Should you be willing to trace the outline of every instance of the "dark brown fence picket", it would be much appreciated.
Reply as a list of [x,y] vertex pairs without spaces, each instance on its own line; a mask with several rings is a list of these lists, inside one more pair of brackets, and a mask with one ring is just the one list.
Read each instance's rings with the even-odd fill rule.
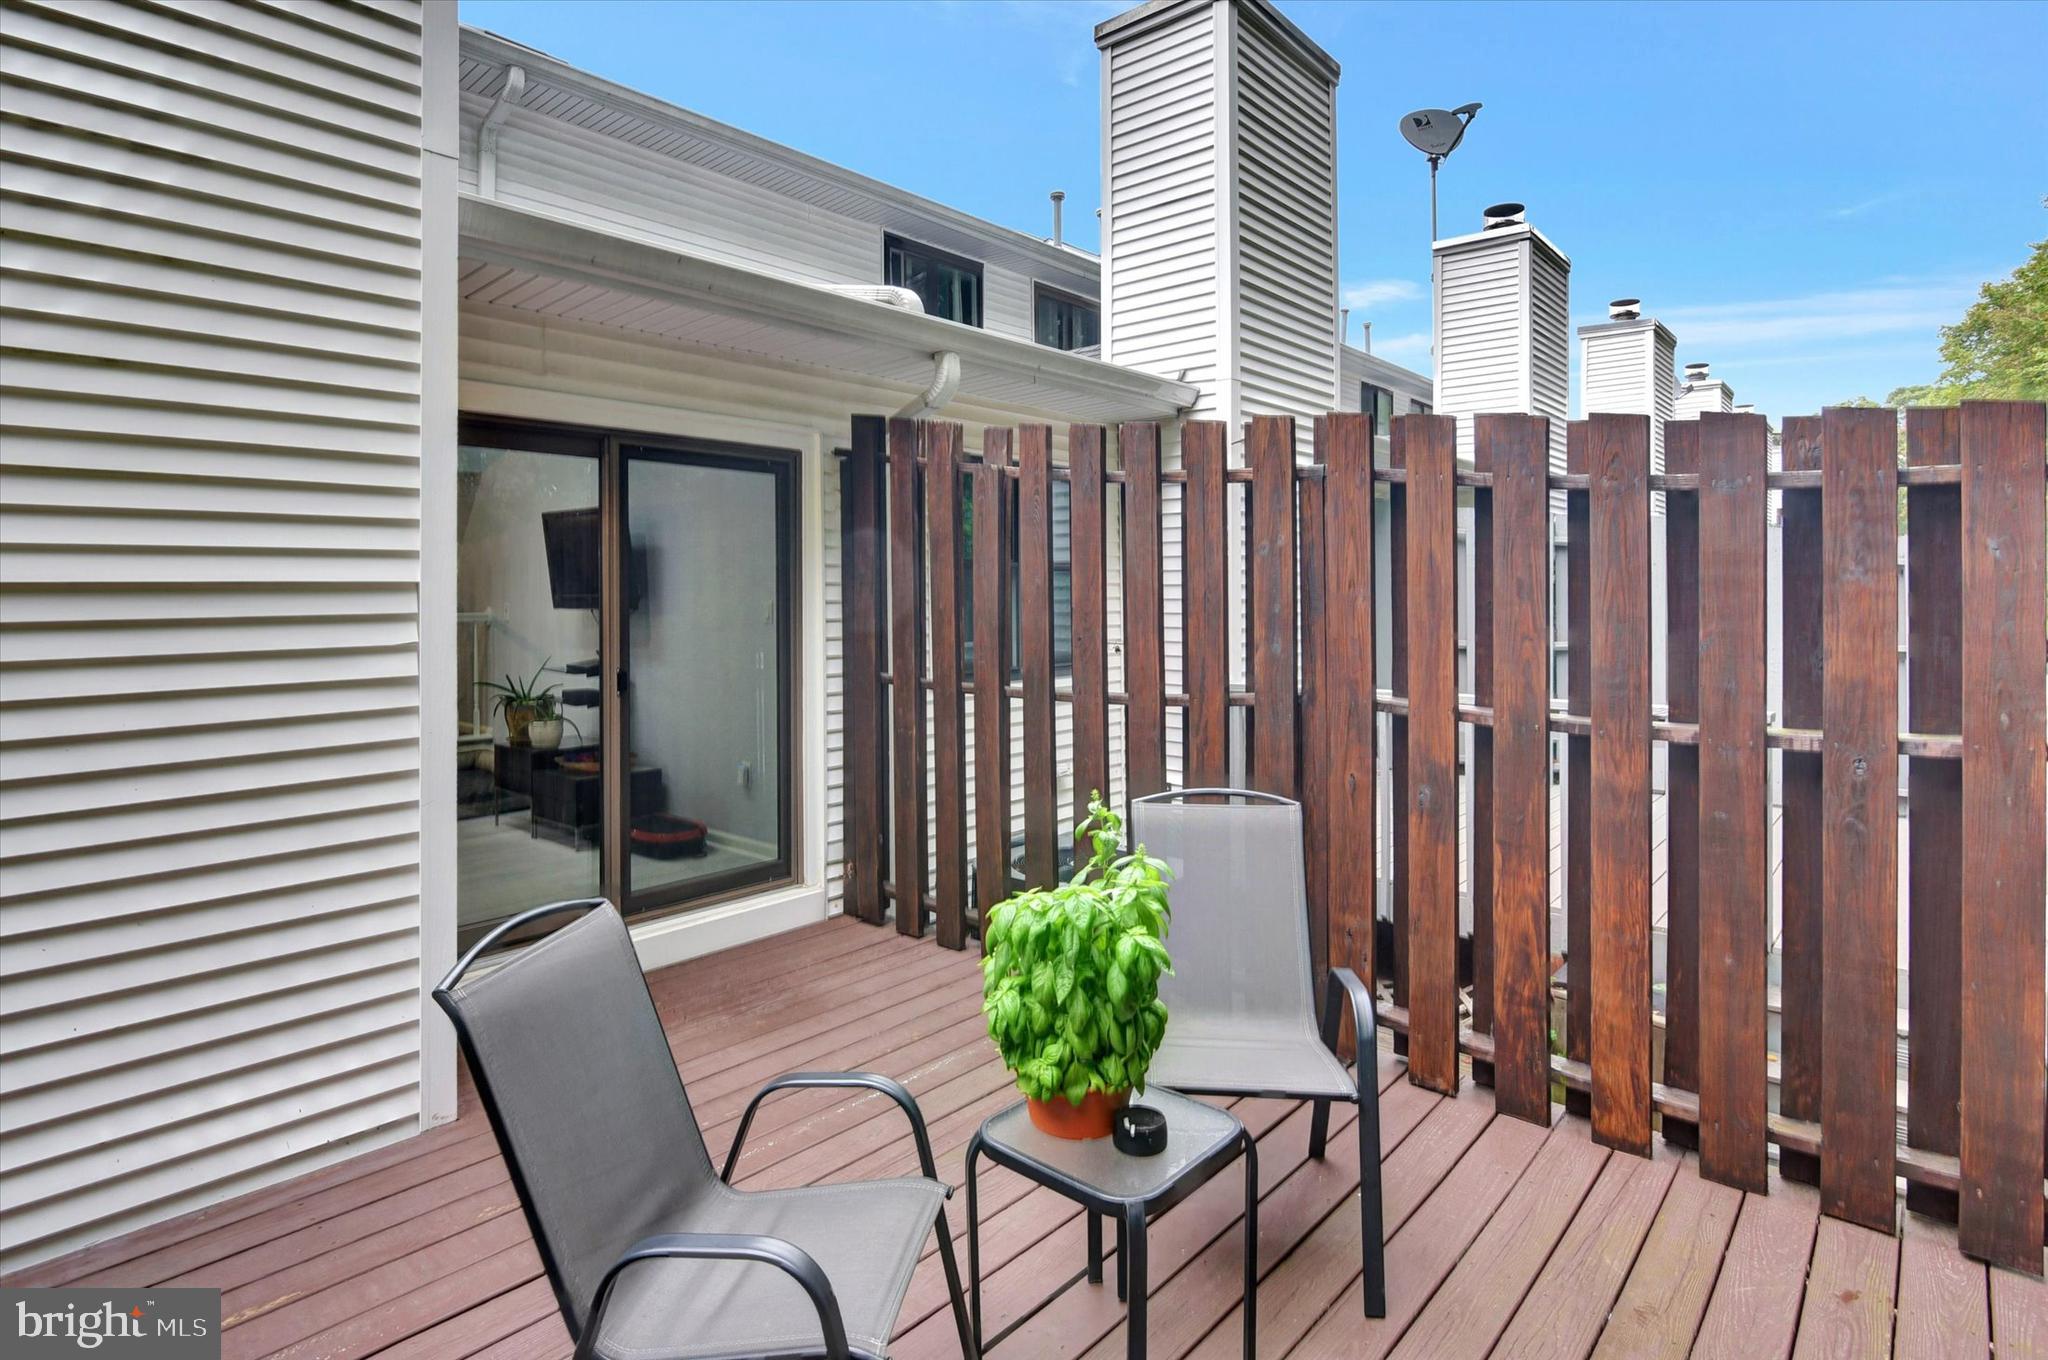
[[1407,497],[1406,522],[1408,707],[1408,988],[1410,1076],[1420,1084],[1452,1094],[1459,1088],[1457,983],[1458,861],[1456,510],[1456,419],[1410,416],[1397,421],[1393,439],[1404,445]]
[[[1751,1192],[1767,1189],[1766,1105],[1767,1097],[1766,966],[1769,947],[1769,824],[1766,734],[1767,680],[1767,432],[1763,416],[1709,413],[1701,418],[1685,452],[1700,485],[1697,494],[1670,498],[1671,514],[1686,500],[1696,553],[1693,716],[1698,724],[1697,747],[1672,744],[1674,790],[1670,818],[1674,846],[1684,818],[1694,831],[1691,877],[1697,916],[1694,956],[1685,963],[1695,1010],[1682,1021],[1667,1020],[1666,1083],[1698,1090],[1700,1119],[1694,1129],[1703,1173]],[[1697,1069],[1692,1082],[1673,1073],[1669,1060],[1674,1029],[1688,1028]],[[1693,808],[1680,809],[1675,790],[1681,754],[1694,777]],[[1674,992],[1682,968],[1673,950],[1669,967]],[[1675,916],[1677,855],[1672,853]],[[1674,691],[1672,720],[1681,721]]]
[[1186,716],[1186,783],[1192,787],[1214,787],[1228,784],[1229,623],[1226,480],[1227,430],[1220,422],[1194,421],[1183,427],[1183,457],[1186,478],[1183,502],[1185,681],[1188,693]]
[[1964,623],[1961,733],[1963,741],[1962,974],[1966,982],[1962,1011],[1960,1240],[1965,1251],[2011,1268],[2038,1274],[2042,1264],[2043,1198],[2044,901],[2048,901],[2048,864],[2044,862],[2044,675],[2048,668],[2044,618],[2048,571],[2044,571],[2044,413],[2042,403],[1966,403],[1961,416]]
[[1164,607],[1162,533],[1162,482],[1160,474],[1160,429],[1156,423],[1133,422],[1120,427],[1119,448],[1124,471],[1123,508],[1125,686],[1128,693],[1125,724],[1127,791],[1132,799],[1166,789]]
[[1474,835],[1474,859],[1489,858],[1493,867],[1493,947],[1491,1025],[1496,1106],[1504,1113],[1547,1125],[1550,1115],[1550,912],[1551,703],[1548,421],[1537,416],[1480,416],[1475,426],[1475,450],[1492,471],[1492,609],[1492,845]]
[[[1962,761],[1921,756],[1908,761],[1908,864],[1909,1034],[1907,1136],[1910,1145],[1953,1157],[1959,1152],[1962,974],[1961,947]],[[1963,630],[1960,485],[1915,486],[1908,489],[1908,727],[1921,733],[1960,733]],[[1907,412],[1908,466],[1919,467],[1960,463],[1960,409],[1918,408]],[[1957,1195],[1942,1187],[1908,1184],[1907,1206],[1954,1222],[1957,1215]]]
[[1011,667],[1009,554],[1012,489],[1010,470],[1011,435],[1007,429],[985,431],[982,463],[973,469],[973,621],[975,705],[974,743],[976,903],[977,921],[987,920],[987,912],[1009,894],[1011,821],[1010,702],[1007,689]]
[[[1780,910],[1781,962],[1780,1114],[1818,1125],[1822,1107],[1822,770],[1819,752],[1785,750],[1781,754]],[[1790,730],[1818,730],[1822,723],[1822,589],[1793,589],[1781,591],[1781,649],[1782,723]],[[1780,566],[1781,582],[1823,582],[1821,491],[1814,486],[1783,491]],[[1787,417],[1782,429],[1782,462],[1787,473],[1820,473],[1822,429],[1820,417]],[[1819,1157],[1807,1149],[1783,1149],[1779,1169],[1785,1179],[1819,1185]]]
[[[2048,626],[2048,474],[2040,403],[1973,403],[1907,415],[1908,466],[1896,467],[1896,413],[1842,410],[1785,423],[1784,470],[1772,471],[1761,417],[1713,414],[1666,428],[1667,472],[1652,476],[1645,418],[1599,415],[1567,427],[1567,472],[1548,471],[1548,423],[1528,416],[1477,416],[1471,467],[1458,466],[1452,418],[1400,417],[1388,468],[1374,469],[1372,418],[1340,413],[1316,419],[1313,462],[1298,465],[1293,422],[1261,417],[1244,430],[1245,466],[1229,467],[1229,431],[1200,421],[1183,428],[1184,471],[1162,470],[1158,426],[1123,426],[1115,469],[1101,427],[1072,426],[1067,467],[1054,468],[1049,427],[985,431],[981,460],[963,454],[959,426],[862,420],[842,465],[847,911],[916,932],[932,909],[942,943],[959,946],[1010,885],[1012,696],[1021,692],[1026,877],[1050,883],[1059,846],[1057,735],[1072,722],[1075,803],[1118,780],[1135,796],[1167,785],[1167,710],[1185,712],[1184,786],[1229,780],[1233,705],[1245,708],[1247,781],[1302,798],[1314,961],[1394,974],[1382,1013],[1419,1083],[1454,1092],[1467,1057],[1504,1114],[1543,1123],[1558,1083],[1606,1144],[1646,1152],[1656,1117],[1712,1180],[1767,1194],[1770,1143],[1787,1178],[1818,1181],[1829,1214],[1889,1230],[1901,1175],[1914,1208],[1957,1209],[1965,1251],[2020,1270],[2041,1271],[2048,1072],[2043,1066]],[[1664,1065],[1651,1061],[1650,756],[1664,742],[1671,768]],[[1897,759],[1911,763],[1911,1061],[1905,1142],[1896,1135]],[[1767,1087],[1771,747],[1782,755],[1782,1072],[1776,1113]],[[1552,740],[1565,737],[1565,1055],[1550,1053]],[[1166,691],[1164,487],[1182,485],[1185,692]],[[1070,482],[1074,650],[1072,689],[1054,687],[1053,492]],[[1652,495],[1667,498],[1669,713],[1650,712]],[[1551,505],[1567,505],[1568,712],[1553,707]],[[1769,493],[1781,493],[1783,704],[1768,726]],[[1472,1027],[1460,1029],[1458,838],[1462,794],[1471,797]],[[1896,552],[1900,487],[1908,499],[1912,712],[1900,731]],[[1472,694],[1459,695],[1458,497],[1472,494]],[[1380,834],[1393,830],[1394,959],[1374,958]],[[1108,543],[1122,536],[1124,662],[1111,692]],[[1373,690],[1377,605],[1393,613],[1392,695]],[[1376,487],[1388,485],[1391,581],[1375,579]],[[962,674],[961,587],[972,565],[973,675]],[[1244,571],[1231,567],[1232,485],[1245,486]],[[1233,694],[1231,618],[1242,607],[1248,676]],[[966,800],[973,797],[976,894],[966,902]],[[1375,759],[1388,759],[1396,802],[1380,822]],[[1108,746],[1110,706],[1125,707],[1122,769]],[[963,535],[962,476],[973,486],[972,564]],[[1457,767],[1459,725],[1474,729],[1471,769]]]
[[1073,748],[1073,811],[1075,827],[1085,821],[1091,795],[1099,791],[1106,800],[1110,792],[1108,725],[1108,631],[1106,609],[1105,428],[1098,425],[1074,425],[1069,430],[1071,679]]
[[[1666,746],[1666,974],[1663,1078],[1666,1085],[1687,1090],[1699,1090],[1703,1042],[1700,1030],[1701,892],[1700,752],[1696,746],[1674,741]],[[1672,725],[1700,722],[1701,584],[1702,570],[1699,492],[1671,492],[1666,495],[1666,705]],[[1667,474],[1700,474],[1702,421],[1668,422],[1663,435]],[[1661,1124],[1665,1141],[1687,1149],[1700,1146],[1697,1124],[1669,1116]],[[1764,715],[1760,704],[1755,715],[1760,725]]]
[[1823,689],[1823,828],[1822,1127],[1821,1194],[1827,1213],[1888,1232],[1893,1228],[1896,1053],[1897,660],[1898,614],[1897,584],[1896,423],[1889,410],[1829,408],[1823,415]]
[[930,567],[928,580],[931,645],[931,713],[933,753],[932,816],[935,833],[933,880],[935,932],[941,947],[962,949],[966,942],[967,855],[964,691],[961,685],[961,471],[962,429],[956,422],[926,425],[925,509]]

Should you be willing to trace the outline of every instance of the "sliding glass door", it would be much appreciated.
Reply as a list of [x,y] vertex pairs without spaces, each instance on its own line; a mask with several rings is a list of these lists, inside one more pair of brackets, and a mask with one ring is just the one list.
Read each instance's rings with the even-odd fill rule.
[[648,440],[611,432],[465,420],[458,455],[457,818],[459,939],[466,945],[499,920],[535,904],[604,894],[632,913],[680,908],[789,877],[793,846],[793,723],[796,520],[794,456],[773,451]]

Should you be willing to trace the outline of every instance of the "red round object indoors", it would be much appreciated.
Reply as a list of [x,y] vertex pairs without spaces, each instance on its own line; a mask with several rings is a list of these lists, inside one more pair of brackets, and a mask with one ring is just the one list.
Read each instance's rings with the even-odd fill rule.
[[672,858],[705,854],[707,847],[708,827],[702,822],[668,813],[652,813],[635,818],[631,828],[630,837],[633,851],[659,858]]

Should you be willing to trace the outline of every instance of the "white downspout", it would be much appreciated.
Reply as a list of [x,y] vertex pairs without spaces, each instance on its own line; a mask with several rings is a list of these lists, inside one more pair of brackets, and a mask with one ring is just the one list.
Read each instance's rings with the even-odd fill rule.
[[925,391],[896,413],[894,419],[923,419],[934,415],[950,403],[959,388],[961,377],[960,359],[956,352],[944,351],[935,354],[932,381]]
[[505,83],[482,123],[479,135],[479,155],[478,184],[480,195],[485,198],[497,198],[497,172],[499,132],[513,105],[522,96],[527,77],[522,67],[510,66],[507,70]]

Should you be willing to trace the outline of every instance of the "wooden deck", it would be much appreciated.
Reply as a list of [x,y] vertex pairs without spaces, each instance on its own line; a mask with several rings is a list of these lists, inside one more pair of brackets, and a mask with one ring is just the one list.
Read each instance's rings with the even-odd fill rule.
[[[1444,1098],[1410,1085],[1394,1058],[1380,1056],[1389,1318],[1368,1322],[1361,1315],[1355,1141],[1334,1130],[1327,1161],[1307,1160],[1308,1110],[1295,1103],[1246,1099],[1233,1108],[1260,1139],[1261,1356],[1925,1356],[2048,1356],[2048,1285],[1962,1258],[1952,1228],[1903,1213],[1899,1237],[1820,1217],[1814,1192],[1773,1180],[1770,1196],[1747,1195],[1700,1179],[1693,1160],[1662,1149],[1647,1161],[1595,1146],[1583,1121],[1561,1118],[1548,1130],[1496,1115],[1483,1088]],[[7,1284],[182,1285],[222,1288],[228,1357],[562,1358],[571,1350],[487,1125],[468,1100],[456,1123],[282,1185],[94,1246],[11,1278]],[[714,1155],[721,1157],[746,1098],[769,1075],[796,1068],[869,1068],[899,1076],[922,1102],[944,1174],[959,1181],[966,1138],[1015,1094],[982,1031],[975,958],[843,918],[656,973],[652,987]],[[997,1168],[982,1180],[985,1318],[998,1357],[1122,1355],[1122,1312],[1111,1287],[1083,1283],[1084,1228],[1072,1205]],[[1152,1355],[1163,1357],[1238,1355],[1241,1182],[1223,1175],[1158,1221],[1151,1232]],[[761,1115],[741,1163],[743,1183],[766,1186],[912,1171],[915,1160],[899,1114],[880,1097],[782,1096]],[[902,1314],[896,1356],[957,1355],[941,1274],[929,1248]]]

